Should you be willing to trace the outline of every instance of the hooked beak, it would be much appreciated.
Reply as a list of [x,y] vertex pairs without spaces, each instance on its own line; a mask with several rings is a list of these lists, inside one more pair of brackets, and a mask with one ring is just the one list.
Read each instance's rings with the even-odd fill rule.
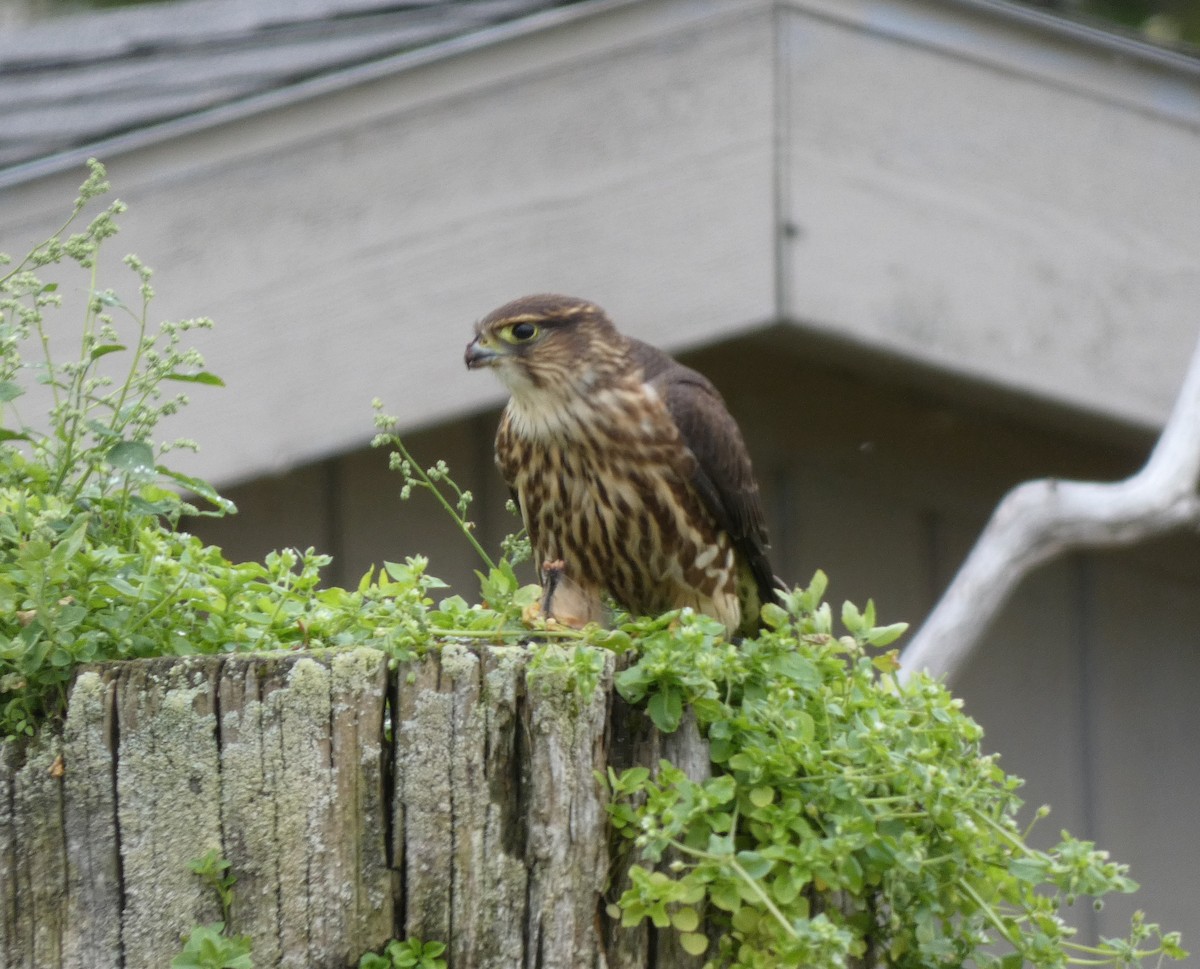
[[465,364],[469,370],[489,366],[497,359],[503,356],[502,352],[481,342],[482,337],[477,337],[467,345],[464,357]]

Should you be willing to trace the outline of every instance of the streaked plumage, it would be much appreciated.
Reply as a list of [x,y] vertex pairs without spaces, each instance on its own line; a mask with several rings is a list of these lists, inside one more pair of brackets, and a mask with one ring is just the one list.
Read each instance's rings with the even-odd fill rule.
[[496,438],[496,463],[519,504],[546,590],[546,609],[562,621],[578,624],[600,618],[603,592],[632,614],[653,614],[688,605],[723,622],[731,633],[756,630],[760,605],[774,594],[775,582],[766,554],[767,543],[760,497],[741,433],[708,379],[648,345],[620,334],[600,308],[581,299],[539,294],[509,302],[481,320],[465,354],[468,368],[491,367],[511,392]]

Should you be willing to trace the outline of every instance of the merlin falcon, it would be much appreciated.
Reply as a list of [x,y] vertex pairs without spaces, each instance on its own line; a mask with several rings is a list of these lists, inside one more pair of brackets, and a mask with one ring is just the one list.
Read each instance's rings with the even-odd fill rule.
[[761,604],[773,600],[777,583],[770,565],[762,504],[745,444],[719,393],[707,378],[647,344],[620,334],[603,310],[588,301],[560,295],[532,295],[512,301],[480,320],[464,355],[468,369],[491,368],[512,395],[500,421],[495,447],[496,463],[519,507],[543,583],[545,616],[576,627],[602,618],[605,594],[632,615],[652,615],[686,606],[720,620],[731,635],[751,635],[758,630]]

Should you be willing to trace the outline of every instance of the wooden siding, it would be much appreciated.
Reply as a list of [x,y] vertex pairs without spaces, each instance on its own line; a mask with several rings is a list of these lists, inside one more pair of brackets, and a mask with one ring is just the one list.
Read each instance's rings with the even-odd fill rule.
[[1200,326],[1200,276],[1193,254],[1200,250],[1200,194],[1194,189],[1200,156],[1200,64],[1141,61],[1016,16],[1002,20],[972,4],[919,0],[791,0],[779,27],[780,211],[783,315],[813,328],[1068,404],[1147,424],[1158,421],[1173,398]]
[[[765,491],[778,571],[791,581],[806,581],[818,566],[829,574],[831,601],[874,599],[884,619],[919,622],[971,544],[994,504],[1009,486],[1035,475],[1115,480],[1137,468],[1150,442],[1143,436],[1099,429],[1065,412],[1034,422],[1016,399],[978,402],[878,359],[850,364],[786,328],[774,328],[684,357],[715,379],[744,428]],[[1073,557],[1044,568],[1023,587],[955,687],[1010,771],[1028,779],[1025,795],[1031,811],[1044,802],[1054,806],[1038,837],[1053,841],[1061,828],[1095,839],[1132,867],[1145,890],[1132,900],[1112,900],[1099,915],[1082,905],[1078,917],[1086,929],[1117,933],[1135,903],[1172,928],[1200,936],[1192,886],[1200,861],[1200,847],[1189,833],[1200,787],[1193,756],[1200,743],[1200,722],[1190,716],[1192,684],[1200,680],[1200,547],[1193,537],[1179,537],[1130,551]],[[243,510],[235,519],[198,525],[197,531],[238,557],[258,556],[274,545],[315,545],[336,553],[329,580],[351,584],[371,564],[417,552],[430,555],[432,570],[468,597],[476,593],[472,554],[427,495],[398,502],[399,481],[379,452],[364,451],[230,491]],[[420,461],[447,460],[459,481],[477,494],[480,534],[492,546],[513,523],[503,509],[504,489],[490,461],[495,412],[406,436]]]

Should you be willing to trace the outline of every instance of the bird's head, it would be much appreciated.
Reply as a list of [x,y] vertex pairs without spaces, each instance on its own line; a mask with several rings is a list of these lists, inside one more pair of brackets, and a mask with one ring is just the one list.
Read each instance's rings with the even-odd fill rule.
[[469,369],[491,367],[516,399],[530,396],[549,397],[589,390],[625,366],[626,344],[602,309],[585,300],[567,296],[544,294],[522,297],[496,309],[476,324],[474,338],[466,347],[465,362]]

